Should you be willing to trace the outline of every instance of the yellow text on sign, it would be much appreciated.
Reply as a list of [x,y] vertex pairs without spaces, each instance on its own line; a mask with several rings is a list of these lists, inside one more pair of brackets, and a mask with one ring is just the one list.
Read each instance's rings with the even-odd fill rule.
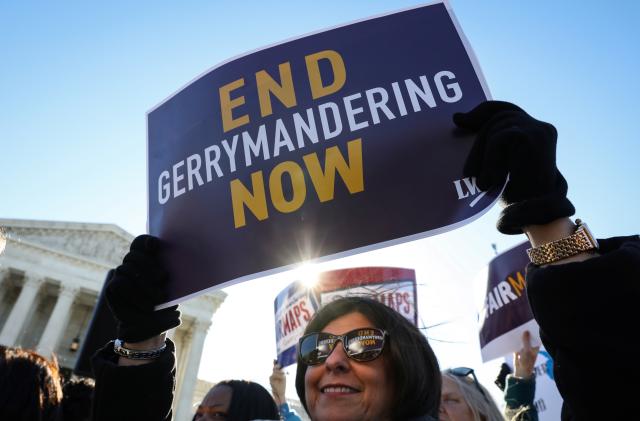
[[[320,202],[326,202],[334,199],[336,172],[342,179],[350,194],[355,194],[364,190],[364,184],[361,139],[356,139],[347,143],[348,163],[337,146],[327,148],[325,152],[325,160],[323,169],[316,152],[302,156],[304,164]],[[285,161],[273,168],[268,178],[269,196],[271,203],[276,210],[283,213],[290,213],[300,209],[307,197],[307,188],[304,169],[297,163],[293,161]],[[258,171],[251,174],[251,185],[249,189],[238,179],[231,180],[230,186],[235,228],[246,226],[246,219],[245,208],[260,222],[269,218],[266,188],[263,172]],[[283,191],[282,181],[285,174],[290,178],[292,189],[292,194],[290,198],[286,198]]]
[[[307,71],[307,77],[313,100],[335,93],[343,87],[346,81],[346,67],[340,54],[332,50],[326,50],[305,56],[305,63]],[[260,70],[255,73],[256,87],[260,111],[260,117],[265,117],[272,114],[272,96],[276,97],[286,108],[296,107],[297,102],[290,62],[287,61],[278,65],[279,83],[265,70]],[[224,133],[249,123],[251,119],[248,113],[242,114],[242,106],[247,102],[242,89],[245,85],[245,78],[240,78],[220,87],[219,92],[221,114]],[[320,62],[327,62],[331,67],[333,79],[329,83],[321,78]]]

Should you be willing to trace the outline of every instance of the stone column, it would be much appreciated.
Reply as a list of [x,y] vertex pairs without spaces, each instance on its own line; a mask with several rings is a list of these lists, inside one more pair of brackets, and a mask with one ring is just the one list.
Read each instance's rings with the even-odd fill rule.
[[0,344],[8,346],[15,346],[18,338],[24,326],[26,320],[30,312],[33,311],[33,305],[39,290],[44,280],[40,278],[30,277],[26,277],[23,287],[0,334]]
[[71,307],[80,288],[75,286],[62,284],[60,288],[58,298],[37,347],[37,352],[46,357],[50,357],[57,345],[66,327],[69,319]]
[[179,396],[177,398],[175,421],[187,421],[191,419],[192,415],[192,403],[193,395],[197,379],[197,375],[200,364],[201,356],[205,338],[209,327],[211,323],[210,321],[197,320],[194,325],[192,332],[192,339],[190,344],[188,357],[186,360],[186,366],[181,387]]
[[1,304],[4,298],[5,294],[5,293],[8,289],[9,285],[8,286],[9,280],[9,270],[5,268],[0,268],[0,302]]

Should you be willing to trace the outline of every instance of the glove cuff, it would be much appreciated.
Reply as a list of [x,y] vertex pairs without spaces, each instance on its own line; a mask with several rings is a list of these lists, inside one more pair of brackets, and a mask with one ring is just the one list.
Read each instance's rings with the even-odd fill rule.
[[563,217],[568,217],[575,214],[575,209],[572,203],[565,197],[560,198],[546,197],[529,200],[512,204],[503,209],[496,225],[498,229],[501,233],[511,235],[523,233],[522,227],[530,225],[543,225]]
[[556,188],[551,192],[543,196],[532,198],[509,204],[502,211],[496,225],[498,230],[502,233],[510,235],[523,233],[522,227],[530,225],[543,225],[563,217],[568,217],[575,214],[575,208],[566,196],[568,187],[566,181],[560,172],[557,170]]

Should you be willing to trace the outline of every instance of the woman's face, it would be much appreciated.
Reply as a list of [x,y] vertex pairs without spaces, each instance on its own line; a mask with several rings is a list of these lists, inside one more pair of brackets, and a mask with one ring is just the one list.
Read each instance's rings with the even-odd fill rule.
[[[393,400],[393,389],[391,377],[386,368],[385,354],[369,362],[358,362],[348,358],[341,343],[339,342],[323,364],[308,367],[305,374],[305,384],[306,404],[313,421],[363,421],[368,420],[383,421],[391,418],[391,404]],[[358,328],[368,328],[375,327],[362,313],[354,312],[340,317],[329,323],[322,331],[333,334],[341,335]]]
[[445,376],[442,376],[442,387],[439,420],[442,421],[474,421],[473,413],[463,397],[458,385],[452,380]]
[[231,404],[232,392],[231,387],[224,385],[220,385],[212,388],[207,394],[199,406],[193,419],[195,421],[219,421],[228,419],[228,410]]

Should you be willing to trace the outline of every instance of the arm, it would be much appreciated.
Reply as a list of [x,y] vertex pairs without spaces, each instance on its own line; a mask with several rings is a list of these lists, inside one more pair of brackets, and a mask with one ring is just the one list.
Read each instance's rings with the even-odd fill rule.
[[172,419],[172,405],[176,370],[175,365],[175,348],[171,341],[167,339],[167,348],[161,357],[143,364],[122,366],[118,362],[118,356],[114,353],[112,341],[94,355],[92,359],[92,364],[95,377],[95,388],[92,409],[92,421],[135,420],[168,421]]
[[[533,314],[540,327],[540,334],[547,350],[553,356],[555,381],[564,400],[563,419],[622,419],[635,411],[635,395],[631,390],[602,386],[622,384],[640,375],[640,369],[633,365],[618,363],[638,359],[635,332],[640,324],[637,308],[640,297],[640,238],[634,237],[600,240],[598,253],[582,253],[543,266],[529,265],[526,278],[526,290]],[[489,100],[467,113],[453,115],[458,126],[478,133],[464,168],[465,176],[476,176],[478,188],[501,187],[509,173],[509,178],[501,198],[504,206],[497,224],[498,230],[506,234],[526,233],[534,247],[569,236],[576,227],[568,218],[576,211],[566,196],[568,185],[555,165],[557,133],[552,125],[536,120],[514,104]],[[602,364],[594,370],[594,361],[612,361],[614,366]]]
[[[171,409],[175,383],[175,349],[173,343],[166,339],[166,331],[180,325],[180,313],[176,306],[154,311],[155,306],[163,301],[164,290],[169,279],[160,256],[161,244],[158,238],[146,235],[135,238],[129,252],[124,258],[122,264],[112,273],[105,286],[107,301],[117,323],[119,339],[123,342],[122,346],[134,354],[119,355],[113,341],[98,352],[92,361],[96,380],[96,389],[92,413],[94,421],[118,419],[143,419],[151,421],[167,421],[172,419]],[[137,353],[160,350],[166,343],[166,348],[155,355],[134,355]]]
[[539,351],[539,347],[532,347],[530,333],[525,330],[522,337],[523,346],[518,352],[514,353],[514,371],[513,375],[508,375],[506,381],[505,395],[504,398],[506,403],[505,414],[508,419],[534,421],[538,421],[538,415],[534,403],[536,382],[535,381],[535,363]]
[[284,421],[300,421],[300,417],[293,411],[291,411],[286,401],[285,393],[286,389],[286,376],[282,368],[277,362],[277,360],[274,360],[272,374],[270,377],[270,383],[274,399],[278,407],[280,414]]

